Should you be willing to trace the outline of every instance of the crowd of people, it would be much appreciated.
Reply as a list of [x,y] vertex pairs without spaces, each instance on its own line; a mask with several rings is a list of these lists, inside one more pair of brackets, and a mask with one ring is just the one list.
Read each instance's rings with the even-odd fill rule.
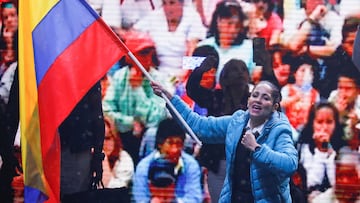
[[[61,172],[61,197],[64,202],[70,202],[67,195],[88,190],[90,175],[95,172],[106,188],[122,189],[119,198],[135,202],[203,202],[300,202],[360,202],[360,72],[352,60],[355,37],[360,27],[360,4],[355,0],[157,0],[87,0],[126,45],[141,65],[128,55],[121,58],[100,81],[96,83],[59,128],[62,149]],[[21,188],[21,164],[19,134],[17,59],[17,1],[10,0],[1,2],[0,76],[0,200],[7,202],[21,202],[23,194]],[[192,132],[200,139],[201,143],[191,137]],[[190,64],[184,64],[185,59],[190,59]]]

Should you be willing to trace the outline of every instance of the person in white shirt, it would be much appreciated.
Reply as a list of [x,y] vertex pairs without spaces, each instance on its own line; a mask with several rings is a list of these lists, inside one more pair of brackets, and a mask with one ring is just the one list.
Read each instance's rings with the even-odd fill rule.
[[161,8],[155,10],[148,15],[138,21],[133,27],[135,29],[149,34],[155,43],[156,48],[160,63],[158,69],[163,72],[165,72],[171,77],[179,77],[182,73],[182,62],[183,56],[191,56],[192,53],[199,41],[205,38],[206,34],[206,29],[203,25],[199,14],[193,5],[186,5],[184,0],[164,0]]
[[102,180],[104,184],[105,188],[124,188],[122,187],[128,188],[134,173],[134,164],[130,155],[126,151],[122,149],[122,145],[120,137],[117,133],[116,128],[113,122],[109,117],[105,116],[104,118],[105,126],[105,137],[104,142],[103,149],[105,156],[103,163],[103,178]]

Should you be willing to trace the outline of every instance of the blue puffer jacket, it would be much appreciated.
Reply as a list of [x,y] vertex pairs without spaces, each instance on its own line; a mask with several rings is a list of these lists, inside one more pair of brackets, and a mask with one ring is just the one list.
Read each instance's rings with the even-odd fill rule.
[[[265,125],[263,131],[257,139],[257,142],[261,145],[261,149],[252,154],[252,158],[250,174],[251,178],[253,195],[256,202],[261,203],[265,202],[284,203],[292,203],[289,186],[290,176],[294,173],[297,168],[298,158],[297,151],[294,146],[291,134],[291,128],[287,118],[282,112],[274,112]],[[179,97],[175,96],[170,100],[174,106],[183,117],[197,136],[199,136],[200,140],[205,143],[225,143],[226,147],[226,176],[220,198],[219,202],[224,203],[231,202],[232,188],[232,178],[234,174],[242,172],[240,171],[233,171],[235,157],[237,144],[241,139],[243,129],[246,125],[249,119],[249,112],[240,110],[230,116],[214,117],[202,117],[192,111]]]

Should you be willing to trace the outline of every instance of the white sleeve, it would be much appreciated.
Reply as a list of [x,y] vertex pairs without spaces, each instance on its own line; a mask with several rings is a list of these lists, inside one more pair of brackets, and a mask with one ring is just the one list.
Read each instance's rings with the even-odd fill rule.
[[101,15],[104,20],[109,26],[116,27],[121,27],[121,13],[120,0],[105,0],[103,3],[101,13]]
[[109,188],[113,188],[128,187],[134,173],[134,164],[130,156],[126,151],[122,150],[120,156],[120,161],[117,161],[113,169],[113,176],[114,176],[110,181],[108,186]]
[[206,27],[203,24],[201,18],[199,14],[195,9],[193,5],[187,5],[189,6],[184,6],[184,12],[187,12],[188,16],[187,20],[189,20],[190,25],[191,25],[187,36],[187,40],[196,39],[201,39],[199,40],[205,39],[207,30],[206,31]]
[[344,22],[344,18],[340,16],[336,13],[331,11],[329,11],[329,19],[326,21],[331,24],[330,36],[330,42],[332,43],[337,47],[341,45],[343,36],[342,35],[342,30]]
[[13,82],[15,71],[17,67],[17,62],[15,62],[10,65],[10,66],[4,73],[0,79],[0,99],[4,101],[6,105],[8,102],[9,96],[11,87]]

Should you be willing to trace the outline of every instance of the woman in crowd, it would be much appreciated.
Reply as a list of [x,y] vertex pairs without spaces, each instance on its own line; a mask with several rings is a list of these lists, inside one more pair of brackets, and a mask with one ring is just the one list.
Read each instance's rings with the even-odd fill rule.
[[291,52],[286,50],[285,48],[280,45],[273,45],[269,50],[269,51],[271,55],[272,68],[276,79],[275,83],[281,88],[290,82],[289,81],[289,80],[291,68],[291,60],[294,60],[291,56]]
[[311,60],[304,59],[297,62],[293,64],[293,68],[291,76],[293,77],[295,83],[290,83],[284,86],[281,90],[281,92],[284,98],[281,104],[292,126],[299,132],[300,132],[307,121],[309,111],[312,105],[320,100],[320,96],[318,91],[312,86],[314,75],[312,64],[313,64]]
[[153,92],[159,96],[163,93],[168,97],[173,105],[194,131],[204,143],[225,143],[226,159],[226,176],[219,202],[259,202],[264,201],[269,202],[291,202],[289,183],[290,177],[296,169],[298,161],[297,152],[294,146],[291,136],[291,127],[285,115],[278,111],[281,98],[280,90],[274,85],[267,81],[261,81],[254,88],[248,100],[248,111],[240,110],[231,115],[216,117],[204,117],[195,113],[185,104],[181,100],[178,96],[174,96],[168,92],[159,84],[152,82]]
[[260,37],[265,38],[266,47],[268,47],[279,42],[280,33],[282,32],[283,28],[282,20],[278,14],[274,10],[274,0],[252,0],[251,2],[255,7],[255,12],[250,13],[249,20],[249,31],[248,35],[252,38],[255,37]]
[[187,5],[183,0],[162,0],[163,4],[161,8],[155,10],[148,15],[140,19],[133,27],[133,28],[143,32],[147,32],[154,41],[160,63],[158,69],[163,72],[167,73],[171,77],[177,77],[183,74],[181,65],[183,56],[191,56],[194,49],[199,41],[206,37],[206,29],[203,25],[199,14],[191,4]]
[[298,147],[299,145],[299,153],[300,157],[299,162],[306,170],[306,175],[307,189],[309,196],[309,200],[310,200],[320,193],[333,186],[335,182],[335,157],[340,148],[346,144],[342,139],[343,131],[339,121],[339,113],[335,106],[327,102],[321,102],[313,106],[308,117],[308,121],[299,138]]
[[[218,60],[217,58],[210,55],[203,62],[200,66],[193,71],[187,85],[189,96],[202,107],[208,108],[208,116],[215,116],[230,115],[239,109],[246,110],[247,101],[249,94],[249,89],[250,77],[246,66],[244,62],[236,59],[232,59],[225,64],[220,77],[220,81],[221,89],[215,87],[215,73]],[[208,181],[210,194],[213,201],[218,201],[222,187],[221,186],[225,178],[225,167],[226,163],[225,158],[225,143],[215,144],[204,143],[200,149],[199,158],[201,165],[206,167],[209,171],[208,176]],[[210,85],[206,86],[204,80],[210,81]]]
[[[160,121],[166,117],[165,102],[153,94],[148,80],[144,75],[138,66],[129,56],[125,56],[121,64],[122,68],[116,71],[113,76],[111,82],[108,87],[102,103],[104,114],[112,118],[114,121],[118,130],[125,149],[131,156],[136,165],[139,160],[139,149],[142,135],[147,128],[152,127],[156,127]],[[151,77],[158,81],[161,81],[167,84],[167,88],[171,89],[172,85],[168,81],[157,69],[158,62],[155,45],[150,36],[144,33],[134,32],[129,32],[125,40],[126,46],[132,51],[134,55],[148,72]]]
[[213,46],[219,55],[219,66],[217,70],[216,77],[217,84],[219,81],[221,72],[225,63],[232,59],[240,59],[244,61],[249,70],[251,75],[254,67],[252,45],[252,41],[246,38],[247,31],[245,26],[246,16],[243,11],[242,8],[238,2],[234,0],[223,0],[217,4],[216,8],[213,14],[211,23],[208,32],[208,38],[198,43],[198,46],[207,45]]
[[109,117],[105,116],[104,118],[105,126],[105,136],[103,149],[105,156],[103,163],[103,171],[104,169],[103,180],[104,186],[107,188],[121,188],[123,187],[128,188],[134,172],[134,164],[130,156],[122,147],[122,143],[115,126],[113,122]]
[[[15,155],[15,144],[18,148],[20,144],[18,133],[19,135],[19,92],[17,55],[18,45],[18,33],[17,29],[18,19],[17,1],[10,1],[4,2],[1,3],[0,14],[1,23],[0,44],[0,122],[0,158],[2,161],[0,168],[0,201],[5,202],[12,202],[15,194],[17,195],[18,188],[11,188],[11,183],[13,179],[19,179],[15,178],[21,170],[19,161]],[[17,176],[21,179],[23,176]]]

